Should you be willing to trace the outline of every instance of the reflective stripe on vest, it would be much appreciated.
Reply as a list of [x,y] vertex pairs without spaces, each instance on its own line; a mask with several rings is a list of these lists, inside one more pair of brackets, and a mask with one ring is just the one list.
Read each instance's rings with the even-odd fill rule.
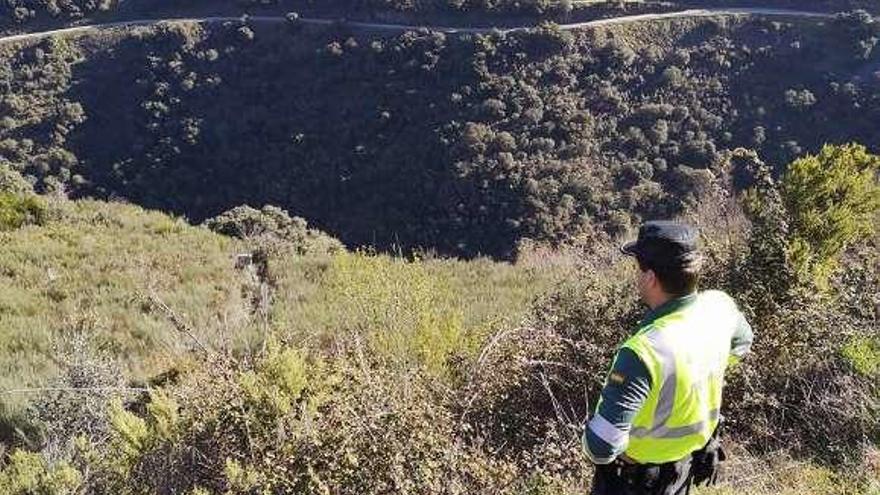
[[677,461],[702,448],[712,435],[718,423],[724,372],[728,363],[732,336],[739,320],[739,312],[734,302],[726,294],[716,291],[709,291],[699,294],[692,303],[659,318],[642,328],[623,345],[635,353],[643,361],[651,376],[652,388],[644,405],[634,419],[626,455],[639,463],[661,463]]

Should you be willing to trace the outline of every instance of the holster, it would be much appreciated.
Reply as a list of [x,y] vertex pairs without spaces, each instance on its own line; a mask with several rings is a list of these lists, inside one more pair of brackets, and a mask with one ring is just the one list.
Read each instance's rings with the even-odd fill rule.
[[721,443],[721,435],[723,423],[723,417],[712,436],[705,446],[692,454],[692,463],[691,472],[694,485],[699,486],[703,484],[707,486],[712,486],[717,484],[722,474],[722,463],[728,458]]

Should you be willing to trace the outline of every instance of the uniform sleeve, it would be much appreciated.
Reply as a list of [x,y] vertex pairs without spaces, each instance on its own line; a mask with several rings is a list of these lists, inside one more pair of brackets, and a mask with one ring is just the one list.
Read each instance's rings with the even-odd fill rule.
[[731,342],[731,350],[729,364],[736,364],[750,351],[754,337],[753,331],[745,316],[739,313],[739,322],[733,334]]
[[651,378],[645,365],[631,350],[624,348],[619,351],[602,391],[597,409],[591,420],[585,426],[583,438],[584,449],[592,461],[597,464],[608,464],[625,451],[627,447],[633,420],[646,401],[651,389]]

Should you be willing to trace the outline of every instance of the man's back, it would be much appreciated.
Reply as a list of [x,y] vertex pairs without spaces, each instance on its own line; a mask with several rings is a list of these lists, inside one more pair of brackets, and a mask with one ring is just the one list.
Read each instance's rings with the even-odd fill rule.
[[650,221],[641,226],[637,239],[621,246],[622,253],[635,259],[638,269],[634,282],[641,298],[651,309],[634,333],[617,352],[595,412],[584,431],[584,449],[597,466],[593,489],[593,495],[642,495],[646,494],[685,495],[694,481],[715,479],[714,459],[722,457],[719,440],[713,436],[720,421],[724,374],[730,361],[743,356],[751,346],[752,330],[732,299],[721,291],[696,292],[703,259],[699,252],[697,230],[688,225],[671,221]]
[[633,351],[648,371],[651,385],[649,394],[633,421],[627,456],[641,463],[661,463],[675,461],[703,447],[711,436],[718,423],[722,397],[723,377],[737,340],[745,330],[743,317],[730,297],[719,291],[707,291],[695,295],[679,303],[678,307],[647,322],[622,347]]

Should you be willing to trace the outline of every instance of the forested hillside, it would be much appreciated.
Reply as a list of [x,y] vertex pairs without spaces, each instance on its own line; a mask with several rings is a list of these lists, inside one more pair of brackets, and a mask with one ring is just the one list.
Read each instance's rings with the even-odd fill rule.
[[[593,468],[581,446],[582,426],[596,401],[614,351],[646,312],[633,285],[637,269],[617,249],[644,219],[681,218],[699,227],[706,262],[701,287],[727,291],[757,332],[752,354],[726,374],[724,414],[730,458],[721,486],[697,490],[698,495],[877,495],[880,483],[880,24],[864,11],[820,19],[726,17],[678,20],[569,31],[552,24],[504,34],[372,33],[343,22],[317,28],[289,15],[284,22],[176,23],[85,32],[0,46],[0,494],[21,495],[429,494],[571,495],[588,493]],[[310,11],[337,15],[344,7],[376,19],[504,19],[565,15],[555,2],[377,1],[354,2],[216,2],[214,13]],[[125,18],[147,3],[8,0],[0,5],[4,26],[17,30]],[[154,15],[200,13],[206,2],[150,3]],[[873,2],[776,2],[765,5],[800,8],[871,7]]]
[[[753,148],[778,170],[795,157],[831,142],[859,141],[876,151],[880,143],[880,49],[875,49],[880,28],[868,18],[852,15],[824,24],[797,25],[760,20],[692,21],[612,32],[562,32],[549,27],[532,32],[493,36],[449,35],[420,31],[382,39],[338,28],[314,29],[294,24],[278,29],[232,23],[214,28],[139,28],[136,36],[107,38],[100,43],[48,40],[35,45],[0,47],[0,109],[0,159],[36,180],[38,191],[62,189],[75,196],[119,197],[200,220],[242,203],[281,205],[355,246],[434,248],[450,254],[510,256],[520,238],[557,242],[620,232],[638,218],[674,215],[687,203],[723,149]],[[648,45],[630,41],[646,36],[666,41]]]

